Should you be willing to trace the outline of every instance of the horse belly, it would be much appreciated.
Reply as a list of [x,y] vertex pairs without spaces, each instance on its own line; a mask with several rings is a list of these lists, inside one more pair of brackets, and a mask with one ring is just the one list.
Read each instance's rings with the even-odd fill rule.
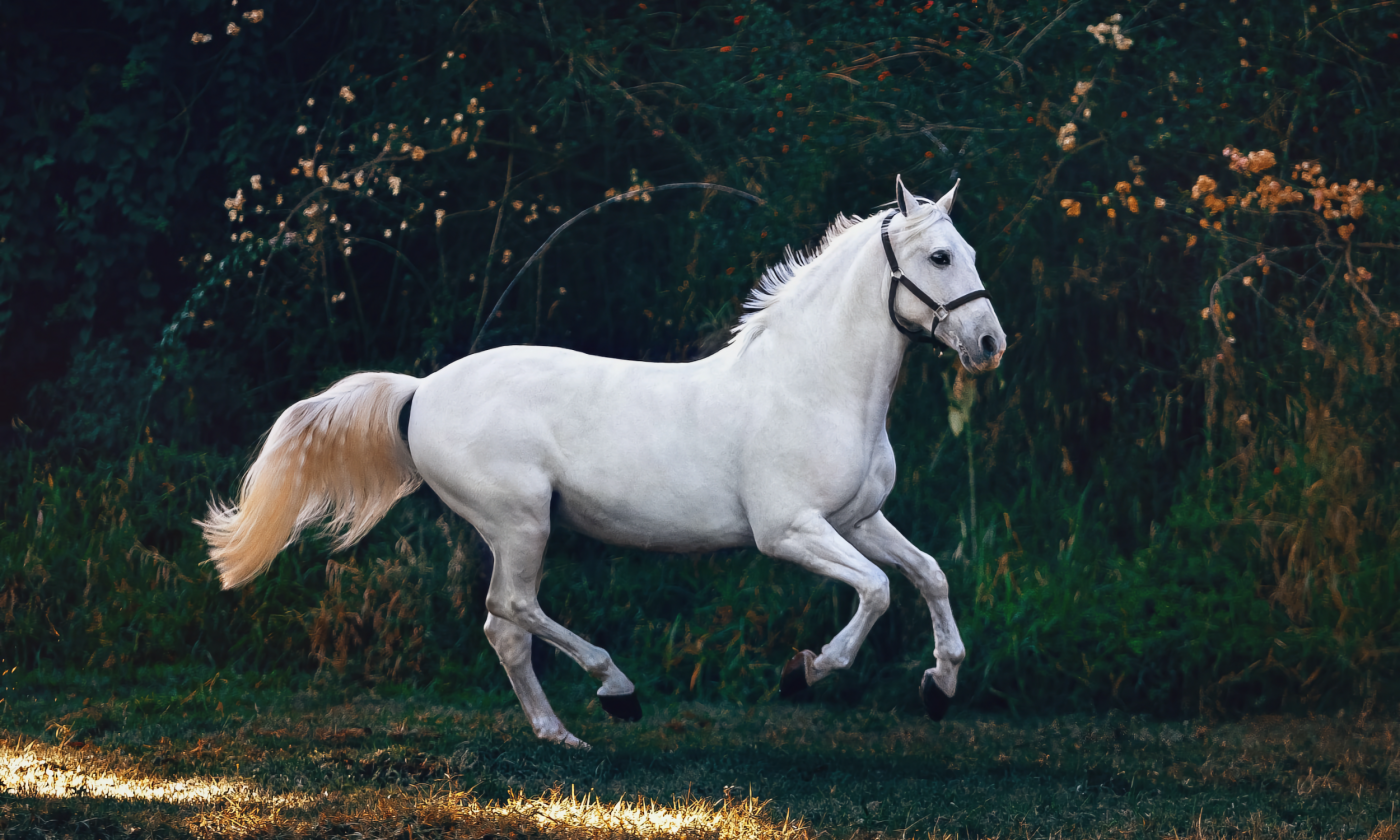
[[609,544],[665,552],[683,553],[752,546],[755,540],[736,498],[715,486],[703,487],[634,477],[626,482],[627,492],[609,492],[606,488],[572,486],[574,482],[564,482],[557,488],[552,506],[554,522]]

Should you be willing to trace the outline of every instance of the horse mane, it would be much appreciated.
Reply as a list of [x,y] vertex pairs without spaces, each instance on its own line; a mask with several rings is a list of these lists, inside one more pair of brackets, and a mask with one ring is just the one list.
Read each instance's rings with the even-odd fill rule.
[[798,270],[816,261],[839,236],[866,220],[862,217],[839,214],[835,220],[830,224],[819,242],[811,248],[794,251],[791,246],[785,247],[783,259],[768,268],[757,283],[750,291],[743,305],[745,312],[733,329],[729,345],[742,340],[745,345],[761,332],[764,312],[781,299],[784,290],[797,274]]
[[[848,216],[839,213],[817,244],[811,248],[795,251],[789,245],[785,249],[783,259],[766,270],[758,282],[750,291],[743,305],[745,311],[734,328],[728,344],[740,343],[741,351],[763,331],[768,310],[785,298],[784,292],[792,287],[799,270],[817,261],[838,237],[873,217]],[[919,232],[940,221],[948,220],[949,216],[932,200],[917,196],[919,205],[935,205],[934,210],[911,223],[906,223],[894,236],[905,236]]]

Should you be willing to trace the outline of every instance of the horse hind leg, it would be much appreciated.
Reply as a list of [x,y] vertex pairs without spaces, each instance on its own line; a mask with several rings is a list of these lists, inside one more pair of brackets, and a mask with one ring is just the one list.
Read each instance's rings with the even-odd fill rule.
[[[641,708],[636,696],[634,685],[614,662],[606,650],[587,642],[546,615],[538,603],[538,591],[541,578],[544,547],[548,537],[549,524],[547,502],[535,517],[512,517],[512,528],[506,533],[483,532],[495,557],[495,567],[485,602],[488,612],[555,646],[601,683],[598,693],[602,707],[613,717],[633,721],[641,719]],[[529,668],[528,649],[523,668]]]
[[485,624],[485,633],[505,669],[514,691],[537,737],[569,747],[586,749],[590,746],[570,733],[553,710],[539,682],[532,664],[532,636],[521,628],[495,615],[488,614]]

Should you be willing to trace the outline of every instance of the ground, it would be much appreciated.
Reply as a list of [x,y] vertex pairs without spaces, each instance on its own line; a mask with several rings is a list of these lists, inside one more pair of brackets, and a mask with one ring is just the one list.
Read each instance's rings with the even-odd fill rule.
[[1303,718],[1264,717],[1231,722],[1165,721],[1117,714],[1015,719],[959,711],[940,724],[899,712],[770,703],[751,707],[654,701],[640,724],[613,723],[583,694],[559,709],[592,750],[572,751],[536,742],[511,698],[493,695],[454,702],[439,696],[384,696],[372,690],[244,691],[235,700],[216,678],[187,695],[129,692],[94,699],[73,691],[10,691],[0,721],[0,832],[17,837],[353,836],[362,838],[815,837],[1350,837],[1397,840],[1396,806],[1400,801],[1400,724],[1368,715]]

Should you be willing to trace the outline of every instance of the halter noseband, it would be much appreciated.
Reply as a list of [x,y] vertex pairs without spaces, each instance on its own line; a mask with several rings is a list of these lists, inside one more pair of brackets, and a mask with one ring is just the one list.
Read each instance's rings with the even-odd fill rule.
[[[948,318],[950,312],[977,299],[984,298],[991,299],[986,289],[979,289],[959,297],[946,304],[939,304],[903,275],[899,267],[889,238],[888,231],[891,219],[901,211],[894,209],[885,216],[881,225],[881,240],[891,272],[891,280],[888,298],[889,317],[897,330],[913,341],[934,344],[937,340],[933,334],[941,322]],[[917,329],[911,329],[902,324],[896,315],[894,308],[897,290],[901,284],[935,312],[929,335],[925,335]]]

